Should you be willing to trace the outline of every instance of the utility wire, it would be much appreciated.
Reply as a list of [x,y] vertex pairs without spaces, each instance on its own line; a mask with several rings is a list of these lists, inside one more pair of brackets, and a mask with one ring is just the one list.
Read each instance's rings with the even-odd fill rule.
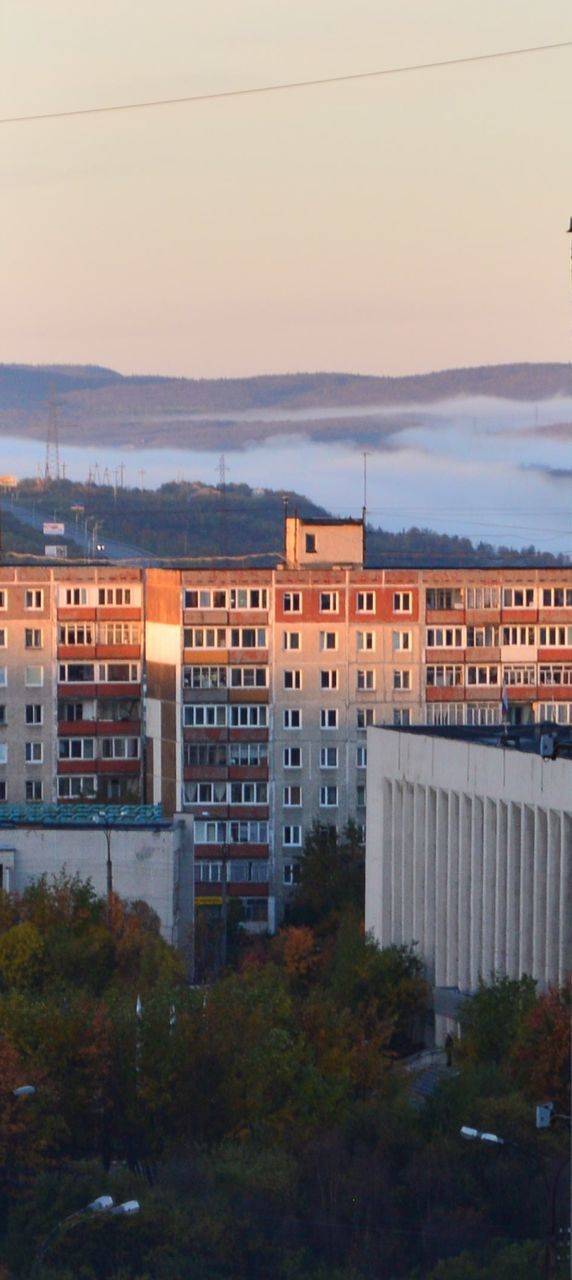
[[341,83],[408,74],[426,70],[436,70],[488,61],[506,59],[572,47],[572,40],[549,44],[503,50],[449,59],[436,60],[423,63],[402,65],[365,72],[358,72],[326,77],[190,95],[181,97],[140,101],[66,110],[0,118],[0,125],[17,124],[102,114],[132,111],[218,100],[322,87]]

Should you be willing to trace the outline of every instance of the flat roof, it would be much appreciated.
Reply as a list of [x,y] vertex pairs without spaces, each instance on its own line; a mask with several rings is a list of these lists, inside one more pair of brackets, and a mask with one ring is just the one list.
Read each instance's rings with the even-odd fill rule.
[[[521,725],[501,724],[487,726],[437,725],[396,726],[390,725],[372,727],[400,734],[438,738],[537,754],[549,759],[553,758],[572,759],[572,726],[545,721]],[[549,740],[551,740],[553,750],[548,751]],[[541,749],[541,740],[545,749]]]

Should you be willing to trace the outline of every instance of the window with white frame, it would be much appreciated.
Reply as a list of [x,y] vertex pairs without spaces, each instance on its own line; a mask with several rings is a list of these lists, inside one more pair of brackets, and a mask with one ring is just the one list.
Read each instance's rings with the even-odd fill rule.
[[547,703],[539,704],[539,721],[546,720],[559,724],[566,725],[572,725],[572,702]]
[[224,781],[214,781],[200,782],[187,780],[184,784],[184,795],[185,803],[190,804],[225,804],[227,797],[227,783]]
[[447,647],[460,648],[464,646],[463,636],[463,629],[460,627],[431,627],[426,629],[426,648]]
[[30,688],[35,687],[42,687],[44,682],[44,670],[43,666],[34,665],[25,667],[25,686]]
[[7,667],[5,666],[0,666],[0,687],[6,687],[8,682]]
[[506,685],[520,685],[527,686],[536,684],[536,668],[534,664],[505,664],[503,667],[503,680]]
[[467,685],[499,685],[499,669],[497,665],[491,666],[487,665],[473,666],[471,665],[467,667]]
[[431,726],[436,726],[463,725],[465,722],[465,704],[461,703],[450,703],[439,702],[437,703],[429,703],[425,709],[425,722]]
[[268,667],[264,666],[256,667],[240,667],[230,667],[230,684],[232,688],[265,688],[268,684]]
[[374,691],[376,686],[375,670],[370,668],[371,669],[357,669],[356,676],[356,687],[358,691]]
[[302,764],[302,751],[301,747],[285,747],[283,753],[283,760],[284,768],[300,768]]
[[240,782],[231,782],[230,787],[230,803],[233,805],[266,805],[268,802],[268,784],[265,782],[242,781]]
[[320,767],[323,769],[334,769],[338,768],[339,753],[337,747],[320,747]]
[[338,729],[338,710],[337,706],[332,708],[320,708],[320,727],[323,729]]
[[302,686],[302,673],[300,669],[289,669],[283,671],[283,687],[287,690],[299,690]]
[[61,760],[92,760],[96,758],[95,741],[92,737],[66,737],[58,739],[58,758]]
[[[539,644],[543,647],[570,647],[572,644],[572,626],[561,626],[541,626],[539,629]],[[534,633],[534,628],[529,629]]]
[[300,651],[302,647],[302,640],[301,633],[297,631],[283,631],[282,646],[284,651]]
[[227,593],[225,589],[198,588],[185,588],[183,596],[183,605],[185,609],[227,609]]
[[531,587],[503,588],[502,596],[503,608],[530,608],[534,606],[534,589]]
[[288,785],[283,788],[283,807],[300,807],[302,804],[302,787],[299,785]]
[[411,671],[407,669],[393,669],[393,689],[397,691],[405,691],[411,689]]
[[8,797],[7,784],[5,779],[0,779],[0,802],[5,803]]
[[119,662],[110,662],[98,665],[98,681],[105,683],[138,683],[140,678],[140,671],[138,663]]
[[486,586],[484,587],[468,587],[466,593],[466,606],[468,610],[498,609],[500,606],[500,589],[496,586]]
[[4,742],[0,742],[0,765],[6,765],[8,760],[8,745]]
[[[499,643],[499,627],[495,625],[484,625],[480,626],[467,626],[467,648],[486,647],[496,647]],[[503,628],[503,632],[526,630],[526,628]]]
[[79,607],[87,605],[88,601],[88,595],[86,587],[76,587],[72,588],[68,587],[63,589],[63,604],[68,607]]
[[230,821],[228,825],[229,842],[233,844],[266,844],[268,841],[268,821],[241,821]]
[[539,668],[539,684],[543,685],[562,686],[568,686],[572,684],[572,665],[562,664],[542,664]]
[[25,723],[29,725],[41,725],[43,722],[43,709],[42,704],[25,704]]
[[7,639],[8,635],[6,627],[0,627],[0,648],[7,648]]
[[[112,646],[135,646],[140,644],[140,627],[138,622],[106,622],[99,625],[98,630],[98,637],[99,643]],[[89,639],[86,643],[93,643]]]
[[322,669],[320,672],[320,688],[323,689],[336,690],[339,686],[339,676],[338,669],[334,668],[335,669]]
[[392,721],[394,726],[399,727],[406,727],[410,725],[411,721],[411,714],[409,708],[393,708]]
[[7,722],[6,711],[6,704],[0,702],[0,726],[5,726]]
[[238,588],[231,588],[230,593],[230,609],[238,609],[266,610],[268,606],[268,594],[266,588],[250,587],[242,587]]
[[8,594],[5,588],[0,588],[0,610],[7,610],[7,596]]
[[24,602],[24,606],[27,611],[37,611],[43,609],[44,594],[42,589],[28,589],[25,591]]
[[194,824],[195,845],[206,844],[220,844],[222,845],[227,843],[227,822],[214,819],[205,821],[197,819]]
[[241,766],[258,767],[262,765],[266,765],[268,760],[268,743],[252,742],[248,743],[234,742],[228,745],[228,763],[232,766]]
[[356,768],[367,768],[367,746],[363,745],[358,745],[356,749]]
[[296,862],[293,863],[289,862],[283,864],[283,882],[285,886],[292,886],[300,884],[301,874],[300,864]]
[[302,610],[302,597],[300,591],[285,591],[283,594],[282,603],[284,612],[300,613]]
[[195,861],[194,878],[196,882],[217,884],[221,882],[223,878],[223,862],[212,859]]
[[426,606],[428,610],[441,611],[446,611],[461,608],[463,607],[463,591],[459,588],[437,588],[433,589],[429,588],[426,592]]
[[183,708],[183,723],[185,727],[224,727],[227,722],[227,706],[223,704],[185,704]]
[[100,606],[129,606],[132,602],[132,593],[131,588],[123,587],[113,587],[100,587],[98,591],[98,602]]
[[283,721],[284,729],[289,730],[297,729],[295,730],[302,729],[302,711],[298,708],[286,708],[283,712]]
[[337,807],[338,803],[338,787],[335,785],[324,785],[320,787],[320,807]]
[[338,633],[335,631],[320,631],[319,636],[319,646],[321,651],[335,651],[338,647]]
[[39,779],[27,779],[25,783],[25,798],[27,803],[37,803],[43,801],[43,782]]
[[264,627],[242,627],[238,628],[231,628],[230,633],[230,648],[254,649],[255,648],[262,649],[267,647],[267,629]]
[[410,613],[412,609],[412,596],[410,591],[397,591],[393,593],[393,612],[397,612]]
[[409,631],[398,631],[394,630],[392,633],[392,650],[395,652],[411,651],[412,645],[412,633]]
[[116,737],[103,737],[101,740],[101,755],[103,759],[138,759],[140,754],[140,741],[138,737],[130,736],[120,736]]
[[212,689],[225,688],[227,684],[227,668],[223,666],[205,666],[197,665],[183,667],[183,688]]
[[28,649],[38,649],[43,647],[43,628],[25,628],[24,633],[24,647]]
[[95,641],[95,635],[92,623],[88,622],[74,622],[60,625],[58,635],[58,640],[60,645],[73,646],[94,645]]
[[227,642],[227,635],[226,628],[222,627],[185,627],[183,630],[183,645],[185,649],[225,649]]
[[36,741],[29,741],[25,743],[25,760],[27,764],[41,764],[43,761],[43,743]]
[[356,631],[356,648],[358,652],[375,650],[375,632],[371,631]]
[[228,875],[228,879],[234,883],[268,883],[269,875],[268,863],[266,859],[247,860],[234,858],[227,863]]
[[[95,668],[93,663],[60,663],[58,670],[58,679],[60,683],[90,683],[94,682],[95,676]],[[35,671],[39,670],[43,672],[43,668],[27,668],[26,670]],[[32,683],[43,683],[43,679]],[[30,683],[27,679],[26,683]]]
[[500,705],[497,703],[468,703],[466,707],[466,723],[470,726],[486,726],[500,723]]
[[426,668],[426,685],[429,687],[462,687],[463,683],[463,667],[460,665],[428,665]]
[[372,707],[358,707],[356,710],[356,722],[358,730],[363,730],[375,724],[375,709]]
[[97,778],[95,774],[81,775],[73,774],[75,775],[60,775],[58,778],[58,799],[91,799],[95,797],[96,791]]
[[240,728],[266,728],[268,724],[268,706],[264,704],[234,704],[229,707],[229,722],[231,727]]
[[572,588],[554,587],[550,587],[542,589],[542,603],[543,607],[554,608],[572,607]]
[[326,591],[324,592],[320,592],[319,603],[320,613],[337,613],[339,609],[339,596],[337,591]]
[[356,807],[361,808],[365,807],[366,803],[366,785],[361,783],[356,785]]
[[302,842],[302,827],[298,824],[286,825],[283,828],[283,844],[286,846],[301,846]]
[[359,613],[371,613],[375,612],[375,593],[372,591],[358,591],[356,599],[356,611]]

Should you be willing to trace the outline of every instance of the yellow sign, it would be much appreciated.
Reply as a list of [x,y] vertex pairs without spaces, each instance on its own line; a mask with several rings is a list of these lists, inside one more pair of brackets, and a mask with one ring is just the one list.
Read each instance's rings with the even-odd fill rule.
[[18,482],[15,476],[7,475],[0,475],[0,487],[9,488],[13,488],[17,487]]
[[222,905],[222,896],[198,896],[194,899],[197,906],[210,905]]

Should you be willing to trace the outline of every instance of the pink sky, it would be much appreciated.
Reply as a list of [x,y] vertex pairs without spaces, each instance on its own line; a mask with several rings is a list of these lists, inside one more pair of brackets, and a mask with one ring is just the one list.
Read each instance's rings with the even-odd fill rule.
[[[569,360],[572,323],[568,223],[572,210],[570,131],[572,116],[572,48],[525,57],[317,89],[106,116],[2,126],[2,292],[0,358],[8,362],[98,362],[131,372],[210,376],[328,368],[394,374],[460,365],[525,360]],[[570,0],[483,0],[471,7],[452,0],[231,0],[53,0],[3,0],[0,16],[0,113],[2,117],[320,77],[572,39]]]

